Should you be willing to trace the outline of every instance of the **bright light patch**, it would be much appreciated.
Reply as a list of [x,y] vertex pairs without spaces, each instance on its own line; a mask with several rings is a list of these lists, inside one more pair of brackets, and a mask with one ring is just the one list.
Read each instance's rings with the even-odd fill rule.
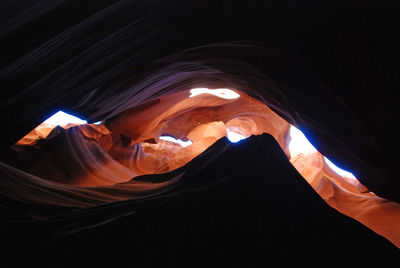
[[98,121],[93,123],[94,125],[98,125],[102,124],[102,121]]
[[64,126],[68,124],[87,124],[87,121],[83,120],[79,118],[66,113],[62,111],[59,111],[42,123],[44,123],[49,125],[58,126],[56,125],[63,126]]
[[344,170],[338,167],[329,160],[328,158],[324,157],[324,159],[327,165],[334,171],[341,176],[345,178],[357,179],[356,178],[351,172],[349,172]]
[[175,139],[174,137],[170,136],[160,136],[160,139],[163,140],[168,141],[179,144],[183,147],[186,147],[192,144],[192,141],[188,140],[189,141],[183,141],[179,139]]
[[310,143],[302,132],[298,129],[293,126],[290,127],[290,132],[291,140],[289,145],[289,149],[292,156],[293,157],[294,157],[300,154],[305,154],[312,153],[317,151],[315,147]]
[[248,138],[238,133],[228,130],[227,131],[227,136],[229,140],[233,143],[235,143],[240,142],[238,141]]
[[[289,149],[292,157],[294,157],[300,154],[302,154],[313,153],[317,151],[315,147],[310,143],[302,132],[298,129],[293,126],[290,127],[290,132],[291,140],[289,145]],[[339,175],[345,178],[355,179],[356,181],[356,177],[353,174],[338,167],[329,160],[328,158],[324,157],[324,159],[327,165],[335,172]]]
[[195,89],[191,89],[190,92],[191,93],[190,97],[194,97],[201,94],[210,94],[216,96],[220,98],[227,99],[236,99],[240,97],[240,95],[234,91],[226,88],[215,89],[201,88],[193,88]]

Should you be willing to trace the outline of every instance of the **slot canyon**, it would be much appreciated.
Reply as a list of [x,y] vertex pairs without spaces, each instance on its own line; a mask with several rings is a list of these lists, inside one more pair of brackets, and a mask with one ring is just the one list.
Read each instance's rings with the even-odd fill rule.
[[366,3],[339,1],[335,3],[275,3],[271,1],[255,1],[253,6],[243,1],[41,1],[5,2],[0,35],[4,54],[0,70],[3,121],[0,157],[0,233],[5,249],[2,267],[102,267],[241,267],[270,266],[277,262],[279,267],[397,267],[400,263],[400,192],[396,106],[398,102],[391,87],[397,84],[389,79],[394,72],[388,62],[389,37],[383,36],[378,26],[395,16],[373,1]]

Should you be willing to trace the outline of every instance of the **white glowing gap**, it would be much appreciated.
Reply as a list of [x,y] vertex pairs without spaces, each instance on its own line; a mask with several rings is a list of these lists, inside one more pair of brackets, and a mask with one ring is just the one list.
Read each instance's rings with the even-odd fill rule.
[[294,157],[300,154],[305,154],[312,153],[317,151],[315,147],[310,143],[302,132],[298,129],[293,126],[290,127],[290,132],[291,140],[289,144],[289,149],[292,157]]
[[189,141],[185,141],[178,139],[173,138],[175,137],[169,136],[160,136],[160,139],[163,140],[168,141],[179,144],[183,147],[186,147],[192,144],[192,141],[188,140]]
[[66,113],[62,111],[59,111],[42,123],[44,123],[49,125],[58,126],[56,125],[64,126],[68,124],[87,124],[87,121],[83,120],[79,118]]
[[339,175],[345,178],[357,179],[356,178],[351,172],[349,172],[344,170],[338,167],[329,160],[328,158],[324,157],[324,159],[327,165],[334,171]]
[[[290,132],[291,140],[289,144],[289,149],[291,153],[291,156],[294,157],[300,154],[304,154],[313,153],[317,151],[315,147],[310,143],[302,132],[298,129],[293,126],[290,127]],[[328,158],[324,157],[324,159],[327,165],[335,172],[339,175],[345,178],[347,178],[356,179],[356,178],[353,174],[338,167],[331,162]]]
[[226,88],[215,89],[201,88],[195,88],[190,90],[191,95],[188,97],[194,97],[201,94],[210,94],[216,96],[220,98],[227,99],[235,99],[240,97],[240,95],[234,91]]
[[239,141],[248,138],[238,133],[228,130],[227,131],[227,138],[233,143],[235,143]]

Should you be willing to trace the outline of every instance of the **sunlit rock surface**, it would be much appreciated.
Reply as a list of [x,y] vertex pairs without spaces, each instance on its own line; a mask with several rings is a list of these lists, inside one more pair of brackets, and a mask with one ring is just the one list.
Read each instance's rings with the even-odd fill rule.
[[[87,187],[127,188],[124,194],[103,195],[101,191],[94,195],[95,202],[105,202],[149,194],[153,191],[167,187],[170,183],[137,182],[134,178],[142,175],[166,173],[184,166],[221,138],[226,137],[236,142],[252,135],[270,134],[275,138],[294,166],[319,195],[332,207],[364,224],[396,245],[400,247],[400,229],[397,221],[400,217],[400,204],[382,199],[371,192],[350,173],[340,169],[322,155],[317,150],[298,129],[290,125],[264,104],[236,90],[196,88],[167,96],[125,111],[102,124],[88,124],[83,120],[73,118],[59,112],[55,116],[44,122],[23,138],[13,147],[12,154],[17,158],[22,153],[37,159],[34,165],[25,165],[16,159],[14,165],[21,169],[52,182],[66,184],[69,192],[72,186]],[[66,202],[61,197],[60,201],[47,201],[56,204]],[[88,206],[88,202],[82,202],[79,206]],[[70,206],[76,205],[76,201],[71,201]]]

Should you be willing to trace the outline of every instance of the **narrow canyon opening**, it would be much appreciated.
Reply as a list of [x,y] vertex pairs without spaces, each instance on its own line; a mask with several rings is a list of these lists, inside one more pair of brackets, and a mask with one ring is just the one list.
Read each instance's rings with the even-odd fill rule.
[[[38,126],[14,145],[14,155],[18,168],[57,184],[67,185],[76,189],[93,189],[104,187],[119,187],[129,182],[134,193],[162,188],[169,183],[146,183],[134,180],[142,175],[167,173],[184,166],[220,139],[226,137],[234,144],[254,135],[269,134],[273,136],[292,164],[302,176],[327,203],[342,213],[355,219],[387,238],[399,247],[400,233],[396,228],[394,219],[400,216],[399,204],[392,202],[386,202],[362,185],[352,173],[341,169],[317,151],[300,130],[283,119],[262,102],[236,89],[221,88],[217,89],[201,88],[194,88],[158,98],[126,110],[107,120],[91,123],[60,111]],[[25,162],[27,158],[36,159],[30,165]],[[128,193],[125,198],[130,198]]]

